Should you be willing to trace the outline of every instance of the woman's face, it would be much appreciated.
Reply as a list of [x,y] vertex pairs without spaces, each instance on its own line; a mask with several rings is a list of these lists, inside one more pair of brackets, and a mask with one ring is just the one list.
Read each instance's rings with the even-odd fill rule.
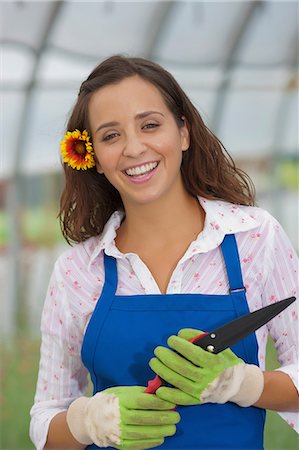
[[129,204],[133,205],[151,203],[170,193],[182,188],[180,169],[183,151],[187,150],[189,146],[189,134],[186,124],[179,128],[172,114],[166,105],[159,91],[154,85],[138,76],[131,76],[114,85],[108,85],[95,92],[91,98],[89,106],[89,119],[98,172],[103,173],[113,186],[119,191],[125,207]]

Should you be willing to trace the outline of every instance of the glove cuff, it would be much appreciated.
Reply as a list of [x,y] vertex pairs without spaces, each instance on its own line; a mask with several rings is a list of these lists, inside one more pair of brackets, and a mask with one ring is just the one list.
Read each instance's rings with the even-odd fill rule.
[[218,403],[222,404],[228,402],[226,401],[231,401],[232,396],[234,396],[239,390],[241,385],[244,378],[246,364],[243,361],[233,366],[227,368],[211,383],[208,386],[202,393],[200,399],[201,403]]
[[264,387],[264,376],[262,370],[258,366],[254,365],[246,364],[245,367],[245,375],[238,392],[230,398],[230,401],[235,403],[243,407],[247,407],[255,404],[260,397],[263,391]]
[[116,395],[100,392],[89,398],[85,397],[81,397],[75,400],[70,406],[67,412],[66,420],[71,432],[77,441],[85,445],[94,443],[100,447],[106,447],[113,446],[120,443],[120,423],[119,400]]
[[80,397],[71,403],[68,409],[66,417],[66,421],[71,433],[78,442],[85,445],[88,445],[93,443],[87,431],[85,424],[85,409],[90,399],[86,397]]

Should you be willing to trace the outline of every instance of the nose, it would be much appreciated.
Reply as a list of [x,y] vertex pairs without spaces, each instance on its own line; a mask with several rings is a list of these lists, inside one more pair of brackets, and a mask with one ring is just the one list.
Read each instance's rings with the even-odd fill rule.
[[141,136],[137,134],[139,133],[133,132],[131,132],[127,134],[123,149],[123,155],[128,157],[135,158],[136,158],[143,154],[146,150],[146,146],[144,142],[142,141]]

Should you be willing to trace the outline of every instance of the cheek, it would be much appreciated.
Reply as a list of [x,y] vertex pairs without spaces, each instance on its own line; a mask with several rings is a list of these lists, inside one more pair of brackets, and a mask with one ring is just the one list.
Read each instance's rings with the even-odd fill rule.
[[109,160],[107,157],[108,153],[103,149],[96,146],[94,146],[95,158],[97,162],[101,165],[106,165],[107,162],[109,162]]
[[95,148],[94,147],[95,156],[96,168],[99,173],[102,173],[107,170],[107,165],[106,158],[104,158],[102,153],[100,152]]
[[118,164],[119,159],[119,155],[118,154],[117,149],[111,149],[113,148],[105,149],[100,149],[95,148],[95,153],[96,165],[97,169],[106,172],[112,171],[116,169]]
[[164,136],[162,137],[158,137],[153,140],[151,140],[151,145],[155,150],[156,151],[161,154],[168,155],[172,153],[175,149],[178,143],[174,140],[170,140],[168,136]]
[[179,131],[179,130],[171,128],[167,128],[167,130],[164,130],[163,133],[157,134],[157,136],[151,137],[152,144],[154,145],[156,150],[162,153],[169,154],[174,154],[172,153],[178,150],[181,150],[181,137]]
[[164,140],[160,140],[155,147],[155,151],[163,157],[166,158],[167,164],[176,166],[181,164],[182,158],[182,151],[180,141],[175,139],[171,140],[170,139],[166,139]]
[[98,173],[103,174],[103,170],[101,165],[98,161],[97,159],[96,161],[96,169]]

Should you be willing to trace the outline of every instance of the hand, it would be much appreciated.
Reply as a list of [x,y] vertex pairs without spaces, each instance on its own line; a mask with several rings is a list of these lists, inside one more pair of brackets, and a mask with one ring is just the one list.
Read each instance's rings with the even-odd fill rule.
[[121,450],[138,450],[152,448],[162,444],[165,437],[175,434],[176,430],[175,424],[179,422],[180,418],[179,414],[172,410],[175,405],[154,395],[144,393],[145,387],[137,386],[121,386],[109,388],[96,394],[92,398],[81,397],[74,401],[70,406],[67,413],[67,422],[71,432],[77,441],[86,445],[94,443],[100,447],[112,446]]
[[149,366],[164,380],[175,388],[160,387],[155,394],[160,398],[178,405],[193,405],[211,402],[216,403],[234,402],[242,406],[249,406],[255,403],[262,393],[264,384],[263,372],[257,366],[246,364],[229,349],[217,354],[210,353],[188,341],[204,332],[199,330],[189,329],[181,329],[177,336],[171,336],[166,343],[174,350],[163,347],[157,347],[154,352],[157,358],[151,358]]

